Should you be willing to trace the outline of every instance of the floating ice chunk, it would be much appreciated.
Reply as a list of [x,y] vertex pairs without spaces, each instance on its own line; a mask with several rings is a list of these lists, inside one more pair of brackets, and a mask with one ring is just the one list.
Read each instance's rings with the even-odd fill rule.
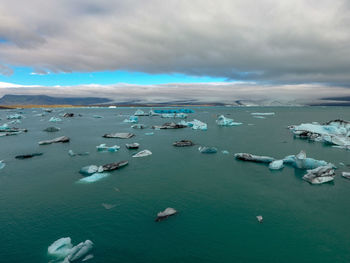
[[15,113],[17,114],[8,115],[7,118],[8,119],[10,120],[15,119],[21,119],[24,117],[22,115]]
[[254,155],[247,153],[237,153],[233,156],[237,159],[245,161],[249,161],[263,163],[270,163],[274,161],[275,159],[273,157],[265,156],[260,156]]
[[85,177],[79,180],[78,182],[83,183],[91,183],[96,182],[109,176],[111,174],[107,173],[93,173],[92,175]]
[[84,175],[90,175],[96,173],[100,173],[104,171],[102,166],[90,165],[88,166],[82,167],[79,172],[80,173]]
[[224,154],[229,154],[229,151],[225,150],[220,151]]
[[302,169],[314,169],[321,166],[330,166],[335,167],[334,165],[325,161],[321,160],[316,160],[312,158],[308,158],[306,157],[306,153],[303,151],[302,150],[299,154],[295,155],[286,156],[283,160],[285,164],[290,164],[297,168]]
[[160,220],[168,218],[168,217],[176,214],[178,212],[175,209],[171,208],[167,208],[163,211],[158,213],[157,216],[156,221],[160,221]]
[[137,112],[134,113],[134,116],[146,116],[149,114],[145,114],[145,112],[139,109],[135,111]]
[[107,108],[112,109],[116,109],[118,107],[114,106],[110,106]]
[[261,119],[267,119],[263,116],[253,116],[254,118]]
[[145,133],[145,135],[150,136],[154,135],[154,132],[147,132],[149,133]]
[[126,148],[129,149],[138,149],[140,145],[139,143],[132,143],[130,144],[126,144]]
[[70,139],[69,138],[65,136],[62,136],[51,140],[41,141],[40,140],[39,145],[45,145],[55,143],[60,143],[58,142],[65,143],[66,143],[70,141]]
[[105,171],[110,171],[118,169],[127,165],[128,165],[128,161],[119,161],[121,162],[117,162],[106,164],[102,166],[104,172]]
[[335,180],[334,179],[335,173],[335,172],[332,166],[327,166],[321,166],[311,170],[307,170],[307,174],[303,176],[303,179],[311,183],[312,184],[320,184]]
[[85,240],[87,241],[80,243],[74,247],[72,249],[70,253],[67,257],[68,262],[73,262],[77,260],[82,259],[93,249],[93,242],[89,240]]
[[80,153],[76,153],[72,150],[70,150],[69,149],[68,154],[73,157],[76,156],[84,156],[89,155],[89,152]]
[[62,119],[61,119],[57,117],[51,117],[49,120],[49,122],[62,122]]
[[256,113],[251,113],[251,115],[256,116],[271,116],[276,114],[273,112],[264,112],[262,113],[258,112],[254,112]]
[[5,123],[6,124],[4,124],[0,126],[0,130],[6,130],[10,129],[9,125]]
[[160,114],[155,112],[152,108],[149,112],[149,116],[159,116]]
[[93,258],[94,258],[94,255],[92,254],[88,254],[83,260],[82,258],[82,262],[84,262]]
[[102,136],[105,138],[112,138],[127,139],[132,137],[136,135],[132,133],[114,133],[112,134],[106,134]]
[[117,206],[115,205],[117,204],[112,204],[102,203],[102,205],[105,209],[109,210]]
[[173,122],[168,122],[170,123],[164,123],[163,125],[159,126],[155,125],[157,126],[152,126],[153,129],[176,129],[185,128],[188,126],[181,123],[177,124]]
[[175,118],[178,118],[185,119],[189,116],[187,114],[183,113],[177,113],[176,115],[175,113]]
[[2,159],[0,162],[0,169],[3,169],[6,165]]
[[195,120],[188,122],[182,121],[178,124],[184,125],[190,127],[192,127],[192,129],[197,130],[197,129],[200,130],[207,130],[207,124],[196,119],[193,119]]
[[33,154],[18,155],[14,157],[17,159],[26,159],[31,158],[36,156],[40,156],[44,154],[42,153],[31,153]]
[[61,129],[56,127],[50,126],[52,127],[49,127],[43,130],[43,131],[50,132],[56,132],[60,130]]
[[350,179],[350,172],[342,172],[342,177],[347,178],[345,179]]
[[93,115],[93,118],[103,118],[103,116],[97,115]]
[[21,122],[21,120],[17,119],[15,120],[13,120],[8,123],[12,124],[20,124]]
[[143,129],[147,128],[147,126],[143,124],[135,124],[131,126],[131,128],[138,129]]
[[48,247],[48,254],[54,256],[58,258],[64,258],[68,256],[71,253],[73,246],[71,242],[71,238],[69,237],[64,237],[66,238],[61,238],[57,240]]
[[117,145],[111,146],[106,146],[106,144],[99,144],[101,145],[95,147],[98,149],[96,150],[101,151],[115,152],[118,151],[120,148],[121,147]]
[[133,116],[133,115],[128,118],[130,119],[125,119],[124,122],[131,123],[137,123],[138,121],[138,117],[137,116]]
[[148,156],[152,154],[152,152],[148,150],[145,150],[141,151],[137,153],[132,156],[133,157],[137,158],[138,157],[143,157]]
[[177,141],[173,143],[173,146],[178,147],[180,147],[193,146],[194,144],[192,141],[188,140],[180,140],[182,141]]
[[256,217],[259,223],[262,223],[263,221],[263,217],[260,215],[256,216]]
[[197,149],[202,153],[210,154],[213,153],[217,153],[217,148],[213,147],[201,146]]
[[284,167],[283,162],[283,160],[274,160],[276,161],[272,161],[269,165],[269,169],[274,170],[279,170],[283,168]]
[[220,115],[216,121],[216,123],[220,126],[237,126],[243,124],[241,123],[232,121],[234,120],[232,119],[227,118],[223,115]]

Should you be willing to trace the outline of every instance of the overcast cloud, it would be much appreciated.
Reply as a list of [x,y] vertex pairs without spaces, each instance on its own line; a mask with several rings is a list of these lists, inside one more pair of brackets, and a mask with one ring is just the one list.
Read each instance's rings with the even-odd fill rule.
[[283,84],[316,82],[331,85],[348,85],[350,80],[350,14],[348,1],[316,0],[221,0],[217,1],[199,0],[70,0],[51,1],[47,0],[0,0],[0,74],[11,74],[11,70],[5,67],[16,65],[33,67],[39,74],[46,71],[61,72],[89,72],[111,70],[126,70],[153,73],[182,73],[191,75],[224,77],[231,79]]

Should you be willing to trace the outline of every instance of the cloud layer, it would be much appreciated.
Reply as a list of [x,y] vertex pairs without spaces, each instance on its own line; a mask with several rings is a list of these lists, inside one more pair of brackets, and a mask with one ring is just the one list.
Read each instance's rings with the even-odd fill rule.
[[58,1],[34,0],[24,4],[21,0],[0,1],[0,74],[11,74],[9,67],[15,65],[32,67],[41,75],[44,71],[63,72],[89,72],[111,70],[126,70],[153,73],[179,73],[202,76],[215,76],[238,80],[259,81],[263,83],[303,83],[320,82],[335,85],[348,85],[350,81],[350,16],[348,0],[285,0],[222,0],[218,1],[206,0],[123,0],[62,0]]

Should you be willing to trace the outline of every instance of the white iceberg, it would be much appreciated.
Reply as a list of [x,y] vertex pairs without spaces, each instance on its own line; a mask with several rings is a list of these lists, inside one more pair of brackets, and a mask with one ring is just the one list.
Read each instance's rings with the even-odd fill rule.
[[80,183],[91,183],[96,182],[109,176],[111,174],[107,173],[102,173],[98,172],[100,173],[95,173],[89,176],[83,178],[78,181]]
[[120,146],[116,145],[112,146],[108,146],[105,144],[101,144],[97,146],[96,147],[97,151],[102,151],[115,152],[119,150],[120,148]]
[[128,118],[130,119],[125,119],[124,122],[129,123],[137,123],[138,121],[138,117],[137,116],[133,116],[133,115]]
[[269,169],[274,170],[279,170],[283,168],[285,166],[283,165],[284,161],[282,160],[274,160],[276,161],[272,161],[269,165]]
[[350,179],[350,172],[342,172],[342,177],[347,178],[345,179]]
[[183,120],[178,124],[183,125],[190,127],[195,130],[207,130],[207,124],[196,119],[192,120],[194,121],[186,122]]
[[95,173],[100,173],[104,171],[103,167],[102,166],[90,165],[88,166],[82,167],[79,172],[80,173],[84,175],[91,175]]
[[62,122],[62,119],[61,119],[57,117],[51,117],[49,120],[49,122]]
[[141,151],[137,153],[132,156],[133,157],[137,158],[138,157],[143,157],[148,156],[152,154],[152,152],[148,150],[145,150]]
[[307,181],[312,184],[320,184],[332,181],[334,180],[335,172],[332,166],[326,165],[328,166],[321,166],[311,170],[307,170],[307,174],[303,176],[303,179]]
[[168,217],[176,214],[178,212],[175,209],[171,208],[167,208],[163,211],[158,213],[157,216],[156,221],[159,221],[163,219],[168,218]]
[[70,236],[65,238],[61,238],[57,240],[52,244],[48,247],[48,254],[53,257],[54,257],[59,261],[54,261],[56,262],[67,263],[81,261],[85,261],[93,257],[90,253],[90,252],[93,248],[93,242],[89,240],[82,242],[77,245],[73,247]]
[[139,109],[135,111],[137,112],[134,113],[134,116],[148,116],[148,114],[147,114],[143,111]]
[[72,243],[71,242],[71,238],[69,237],[64,237],[66,238],[61,238],[57,240],[52,244],[48,247],[48,254],[49,254],[58,258],[64,258],[69,255],[73,247]]
[[216,121],[216,123],[220,126],[237,126],[243,124],[239,122],[234,122],[233,119],[226,118],[224,115],[220,115]]

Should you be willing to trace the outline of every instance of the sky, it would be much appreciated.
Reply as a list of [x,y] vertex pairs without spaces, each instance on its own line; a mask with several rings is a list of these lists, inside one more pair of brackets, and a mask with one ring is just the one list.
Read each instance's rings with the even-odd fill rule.
[[[258,99],[299,100],[304,99],[313,100],[333,96],[350,96],[350,29],[350,2],[346,0],[333,1],[329,0],[222,0],[218,1],[200,0],[50,0],[33,0],[26,2],[15,0],[0,0],[0,96],[9,93],[85,96],[91,93],[100,96],[115,96],[122,93],[125,97],[151,101],[161,93],[162,100],[213,100]],[[146,96],[140,89],[151,91]]]

